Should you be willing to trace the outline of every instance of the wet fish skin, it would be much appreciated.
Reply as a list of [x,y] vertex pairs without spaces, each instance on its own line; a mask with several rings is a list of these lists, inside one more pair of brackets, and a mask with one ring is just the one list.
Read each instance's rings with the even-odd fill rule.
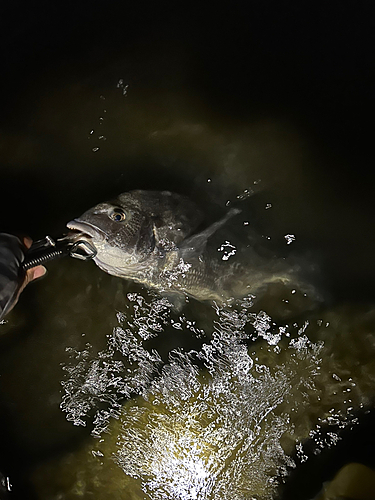
[[170,297],[183,293],[199,300],[213,300],[221,302],[243,297],[249,294],[260,296],[264,294],[270,284],[280,284],[284,285],[301,284],[300,290],[312,291],[311,287],[300,281],[298,275],[298,266],[289,264],[284,260],[276,257],[268,258],[261,257],[248,245],[239,252],[233,262],[223,262],[217,255],[217,251],[212,254],[206,246],[208,240],[232,217],[241,211],[233,208],[220,220],[199,232],[196,231],[204,219],[202,213],[192,201],[184,196],[166,191],[161,192],[136,190],[121,194],[113,200],[98,204],[67,224],[68,228],[79,231],[81,239],[86,236],[98,251],[94,261],[103,270],[112,275],[135,281],[165,293]]
[[[100,203],[67,224],[68,228],[81,232],[95,246],[97,253],[94,261],[101,269],[110,274],[142,283],[149,287],[172,292],[184,292],[200,299],[220,298],[209,275],[210,265],[202,258],[198,259],[203,252],[208,238],[227,220],[228,216],[212,225],[212,231],[209,227],[201,233],[192,235],[203,220],[202,212],[191,200],[184,196],[166,191],[161,192],[137,190],[120,194],[117,198],[108,202]],[[233,210],[231,216],[239,211]]]

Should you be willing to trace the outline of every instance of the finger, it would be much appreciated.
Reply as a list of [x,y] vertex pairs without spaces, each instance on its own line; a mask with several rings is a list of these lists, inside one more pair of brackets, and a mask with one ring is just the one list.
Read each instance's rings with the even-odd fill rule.
[[47,270],[44,266],[40,265],[30,269],[26,272],[26,276],[23,284],[23,288],[30,282],[43,276],[46,274]]
[[28,249],[31,247],[32,243],[33,240],[28,236],[24,236],[26,237],[23,237],[23,242],[24,246]]
[[18,292],[17,297],[17,301],[21,292],[24,290],[28,283],[41,277],[45,275],[47,271],[47,269],[43,266],[39,265],[34,268],[30,269],[27,271],[23,282]]
[[26,272],[32,272],[30,281],[40,278],[46,274],[47,270],[44,266],[40,265],[39,265],[34,268],[33,268]]
[[[43,266],[39,265],[34,268],[31,269],[26,272],[26,277],[21,289],[23,290],[28,283],[45,275],[47,271],[47,269]],[[28,249],[31,247],[33,240],[28,236],[24,236],[22,240],[25,247]]]

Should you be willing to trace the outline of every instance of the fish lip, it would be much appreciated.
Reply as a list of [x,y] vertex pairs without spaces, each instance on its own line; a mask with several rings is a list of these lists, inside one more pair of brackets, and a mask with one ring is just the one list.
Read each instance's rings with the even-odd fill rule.
[[97,238],[98,236],[104,238],[108,238],[108,235],[102,230],[90,223],[85,221],[81,221],[74,219],[66,224],[67,227],[72,230],[80,231],[84,236],[92,238]]

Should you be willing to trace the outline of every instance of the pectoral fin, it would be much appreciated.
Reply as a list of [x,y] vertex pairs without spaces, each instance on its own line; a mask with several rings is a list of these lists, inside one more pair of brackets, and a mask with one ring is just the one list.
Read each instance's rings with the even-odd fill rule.
[[203,231],[192,236],[183,241],[179,248],[180,248],[180,255],[184,260],[188,260],[191,257],[196,256],[202,254],[205,249],[208,239],[218,230],[231,218],[241,212],[241,210],[236,208],[231,208],[228,212],[223,218],[216,222],[211,225]]

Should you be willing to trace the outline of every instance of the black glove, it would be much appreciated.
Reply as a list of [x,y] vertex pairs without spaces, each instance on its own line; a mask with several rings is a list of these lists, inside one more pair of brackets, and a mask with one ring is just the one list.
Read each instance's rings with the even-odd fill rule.
[[0,321],[12,307],[17,297],[17,295],[25,276],[25,272],[22,270],[21,265],[24,259],[24,248],[19,239],[15,236],[3,233],[0,233]]

